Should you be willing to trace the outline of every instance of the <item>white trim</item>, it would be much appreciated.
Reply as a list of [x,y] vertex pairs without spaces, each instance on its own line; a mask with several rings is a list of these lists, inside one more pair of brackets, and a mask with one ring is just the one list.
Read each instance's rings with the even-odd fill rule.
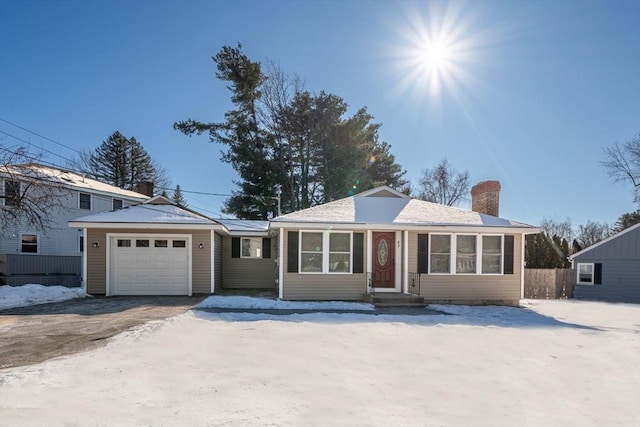
[[367,241],[366,248],[366,256],[367,262],[366,269],[365,273],[370,274],[372,273],[373,260],[372,257],[372,244],[373,246],[372,237],[372,230],[369,229],[365,232],[367,233],[366,237]]
[[[593,262],[578,262],[576,266],[576,284],[579,285],[595,285],[595,263]],[[581,282],[580,279],[580,266],[582,265],[590,265],[591,267],[591,281],[589,282]]]
[[[78,191],[78,209],[82,211],[92,211],[93,204],[92,195],[91,193],[84,191]],[[81,207],[81,194],[85,194],[89,196],[89,208],[87,209]]]
[[149,240],[157,238],[165,238],[173,240],[182,239],[186,240],[186,247],[188,251],[188,296],[192,296],[192,267],[193,263],[192,244],[192,234],[162,234],[154,233],[150,234],[140,233],[105,233],[106,265],[106,273],[105,296],[112,296],[111,281],[111,242],[112,238],[121,238],[134,240],[135,237],[142,237]]
[[[434,232],[429,234],[428,242],[429,270],[427,274],[432,275],[448,275],[471,276],[500,276],[504,275],[504,266],[505,250],[504,239],[505,235],[492,233],[440,233]],[[432,253],[431,248],[431,240],[433,235],[437,236],[450,235],[450,273],[444,273],[432,272],[431,269],[433,264],[431,258]],[[476,236],[475,269],[475,273],[457,273],[457,236]],[[483,237],[501,237],[500,273],[482,273]],[[523,263],[524,256],[520,256]],[[524,242],[523,238],[520,239]]]
[[[520,271],[521,299],[524,299],[525,293],[525,282],[524,278],[525,264],[525,240],[524,236],[521,236],[521,240],[520,267]],[[503,253],[502,268],[501,270],[504,275],[504,236],[503,238],[503,249],[502,251]],[[514,245],[514,253],[515,251],[515,243]],[[515,253],[513,255],[515,258]]]
[[[263,239],[262,237],[248,236],[242,236],[244,237],[239,237],[240,241],[240,259],[262,259],[263,255],[262,251]],[[252,256],[251,251],[253,245],[250,245],[250,256],[243,256],[243,240],[248,239],[253,243],[253,241],[258,241],[258,252],[259,256]]]
[[[401,292],[402,286],[401,279],[402,281],[402,254],[401,231],[396,231],[394,235],[394,283],[394,287],[386,288],[388,287],[374,287],[375,293],[397,293]],[[371,260],[371,268],[369,272],[373,273],[372,269],[373,267],[373,240],[372,242],[370,252],[367,257]],[[371,235],[375,232],[389,232],[389,230],[372,230]]]
[[[82,287],[86,295],[87,291],[87,282],[88,266],[87,251],[88,253],[87,242],[87,238],[88,232],[87,228],[83,228],[84,248],[82,255]],[[106,295],[106,289],[105,292]]]
[[385,191],[393,194],[399,198],[409,198],[411,197],[388,186],[384,185],[384,186],[377,187],[357,194],[351,197],[369,197],[373,194],[376,194]]
[[409,232],[405,230],[403,233],[403,289],[403,293],[407,294],[409,293],[409,289],[408,267],[409,264],[408,259],[408,255],[409,251],[408,248]]
[[588,247],[568,257],[569,260],[573,261],[577,257],[589,251],[598,247],[599,246],[617,238],[627,233],[640,227],[640,222],[619,232]]
[[282,227],[279,231],[279,236],[278,259],[278,295],[279,299],[283,299],[284,291],[284,265],[283,261],[284,251],[284,230]]
[[126,223],[109,223],[87,222],[71,221],[68,223],[69,227],[82,228],[118,229],[142,229],[140,228],[158,230],[169,229],[192,230],[196,229],[215,230],[223,230],[223,226],[219,224],[187,223],[156,223],[148,222]]
[[[39,232],[22,231],[18,233],[18,242],[17,240],[18,248],[18,254],[21,255],[28,255],[26,256],[35,255],[39,255],[40,253],[40,247],[41,241]],[[36,237],[36,252],[23,252],[22,249],[22,236],[25,235],[35,235]]]
[[210,238],[211,244],[210,242],[211,250],[210,256],[211,270],[211,279],[210,277],[211,283],[210,290],[211,294],[215,294],[215,285],[216,287],[215,278],[215,234],[214,230],[210,230]]
[[[338,231],[332,230],[298,230],[299,247],[298,254],[298,274],[307,275],[353,275],[353,231],[347,230],[342,230]],[[302,271],[302,257],[303,251],[302,246],[303,240],[302,235],[305,233],[319,233],[322,237],[322,262],[321,271],[315,272],[306,272]],[[348,234],[350,239],[350,263],[348,272],[334,272],[330,271],[330,265],[329,260],[331,252],[330,249],[330,234]],[[306,253],[311,253],[307,251]]]
[[384,224],[341,222],[308,222],[284,221],[272,220],[270,224],[270,229],[289,228],[293,228],[301,230],[314,230],[326,228],[330,228],[334,230],[367,230],[369,229],[379,231],[415,231],[423,233],[434,233],[438,234],[455,233],[472,233],[507,234],[536,234],[540,232],[540,228],[523,225],[524,226],[487,226],[479,224],[472,224],[468,225],[460,224],[428,224],[402,223]]

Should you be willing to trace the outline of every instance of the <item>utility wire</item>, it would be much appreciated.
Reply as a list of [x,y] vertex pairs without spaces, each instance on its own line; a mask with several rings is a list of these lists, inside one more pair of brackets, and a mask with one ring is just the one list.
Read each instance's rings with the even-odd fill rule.
[[58,145],[73,151],[79,154],[82,154],[81,151],[69,146],[59,142],[53,139],[40,134],[33,131],[29,129],[11,122],[7,120],[0,118],[0,121],[4,122],[25,131],[32,134],[49,141],[54,143]]

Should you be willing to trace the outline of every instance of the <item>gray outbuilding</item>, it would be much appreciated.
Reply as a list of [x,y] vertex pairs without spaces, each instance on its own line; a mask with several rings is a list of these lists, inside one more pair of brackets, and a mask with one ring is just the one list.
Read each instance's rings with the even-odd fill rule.
[[569,257],[576,272],[576,286],[573,298],[579,299],[640,304],[640,224],[636,224]]

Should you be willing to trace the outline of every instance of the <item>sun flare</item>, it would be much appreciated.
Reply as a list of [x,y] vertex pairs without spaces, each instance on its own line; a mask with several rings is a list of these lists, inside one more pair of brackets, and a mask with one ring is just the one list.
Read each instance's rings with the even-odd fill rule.
[[404,91],[415,92],[415,88],[424,88],[431,95],[438,95],[445,89],[453,92],[461,90],[461,86],[472,80],[472,64],[477,54],[476,49],[481,38],[478,34],[473,34],[469,15],[463,7],[455,3],[445,7],[435,2],[433,7],[423,11],[417,7],[406,11],[403,23],[399,24],[398,31],[402,43],[394,47],[394,55],[397,59],[396,63],[402,79],[400,84]]

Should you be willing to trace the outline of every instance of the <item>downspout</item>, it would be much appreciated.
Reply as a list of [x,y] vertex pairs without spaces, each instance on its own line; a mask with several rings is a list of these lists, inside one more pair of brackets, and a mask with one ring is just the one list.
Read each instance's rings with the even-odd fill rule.
[[284,270],[283,264],[284,242],[284,229],[280,227],[279,231],[278,254],[278,298],[283,300],[284,295],[283,282],[284,276],[283,278]]
[[82,287],[86,296],[87,293],[87,284],[88,262],[87,258],[88,248],[88,234],[86,226],[83,230],[83,242],[82,267]]
[[406,229],[403,233],[403,294],[409,294],[408,287],[408,282],[409,278],[408,273],[408,239],[409,233]]
[[211,259],[211,290],[210,288],[211,294],[215,294],[215,285],[216,287],[215,280],[215,243],[216,241],[215,236],[215,232],[216,231],[212,230],[210,231],[211,235],[211,251],[210,255]]
[[520,299],[524,299],[525,289],[524,276],[525,278],[525,243],[526,239],[525,238],[526,234],[521,234],[521,266],[520,270],[521,280],[521,292]]

